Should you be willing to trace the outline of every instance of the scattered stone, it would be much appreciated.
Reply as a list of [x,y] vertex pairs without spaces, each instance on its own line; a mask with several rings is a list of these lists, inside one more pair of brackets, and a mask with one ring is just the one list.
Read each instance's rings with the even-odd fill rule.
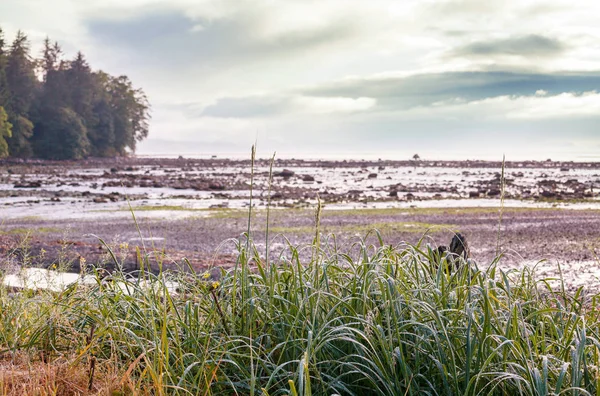
[[295,172],[292,171],[287,169],[285,169],[280,172],[275,173],[274,176],[286,178],[289,178],[295,175]]
[[33,181],[29,182],[19,182],[15,184],[14,183],[14,188],[41,188],[42,185],[41,181]]
[[315,180],[316,179],[312,176],[310,175],[304,175],[302,178],[303,181],[306,182],[314,182]]
[[369,180],[370,179],[374,179],[378,177],[377,173],[372,173],[368,175]]
[[220,191],[225,190],[226,186],[220,183],[210,183],[208,186],[209,189],[211,190],[215,190]]
[[541,196],[545,198],[553,198],[557,197],[557,193],[548,190],[544,190],[541,192]]

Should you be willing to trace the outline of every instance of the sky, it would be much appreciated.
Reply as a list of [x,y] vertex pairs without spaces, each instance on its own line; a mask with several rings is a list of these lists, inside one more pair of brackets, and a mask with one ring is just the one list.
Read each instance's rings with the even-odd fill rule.
[[68,57],[82,50],[93,67],[114,74],[126,74],[147,93],[152,106],[150,137],[139,146],[138,154],[246,156],[256,141],[259,155],[266,157],[276,150],[278,157],[406,159],[416,153],[427,159],[527,159],[600,160],[600,0],[569,0],[405,0],[399,1],[367,0],[0,0],[0,23],[10,41],[18,28],[29,34],[36,52],[46,35],[60,43]]

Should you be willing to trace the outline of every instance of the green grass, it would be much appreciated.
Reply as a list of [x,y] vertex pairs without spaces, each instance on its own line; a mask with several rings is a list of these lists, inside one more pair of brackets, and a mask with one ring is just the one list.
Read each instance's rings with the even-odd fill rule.
[[[119,211],[128,212],[132,210],[135,212],[160,211],[174,211],[197,212],[209,213],[211,217],[220,218],[243,218],[248,217],[248,211],[240,209],[216,208],[191,208],[179,205],[141,205],[137,206],[132,206],[132,208],[126,207],[119,209]],[[106,210],[95,210],[95,212],[114,212],[114,210]]]
[[[69,364],[87,366],[95,360],[99,375],[110,366],[124,381],[114,383],[122,394],[238,395],[510,395],[595,395],[600,391],[599,296],[587,294],[581,289],[572,294],[535,275],[535,270],[503,271],[496,261],[480,268],[463,262],[460,270],[449,273],[445,259],[439,268],[432,264],[433,252],[424,245],[389,246],[382,239],[372,246],[361,240],[346,251],[331,237],[320,240],[320,245],[288,246],[269,263],[264,262],[256,248],[242,239],[237,242],[238,266],[225,272],[219,283],[206,282],[203,274],[179,273],[152,275],[141,271],[134,276],[117,272],[106,277],[92,268],[96,283],[89,286],[73,286],[61,293],[25,292],[9,296],[6,290],[0,291],[0,354],[11,356],[20,351],[35,360],[41,356],[47,363],[71,359]],[[171,279],[180,283],[177,294],[166,288]]]
[[[501,208],[500,206],[497,207],[473,207],[451,208],[388,208],[372,209],[330,210],[324,209],[324,217],[343,216],[386,216],[402,214],[413,215],[459,214],[463,215],[474,214],[488,214],[497,215]],[[564,210],[569,209],[551,208],[508,208],[504,207],[504,213],[515,213]]]
[[51,227],[47,227],[27,228],[20,227],[16,228],[12,228],[4,230],[0,230],[0,235],[20,235],[35,234],[56,233],[60,233],[64,231],[60,229]]
[[[338,234],[347,233],[355,233],[364,234],[375,229],[383,233],[388,232],[399,232],[423,234],[427,231],[451,230],[458,231],[458,226],[451,224],[438,224],[418,222],[376,222],[378,223],[362,224],[328,225],[321,225],[322,230],[326,233]],[[314,227],[306,226],[271,226],[269,229],[270,233],[287,235],[288,234],[307,234],[314,233]]]
[[[147,211],[193,211],[194,209],[176,205],[158,205],[154,206],[150,205],[142,205],[133,207],[134,212]],[[130,208],[124,208],[120,211],[130,211]]]

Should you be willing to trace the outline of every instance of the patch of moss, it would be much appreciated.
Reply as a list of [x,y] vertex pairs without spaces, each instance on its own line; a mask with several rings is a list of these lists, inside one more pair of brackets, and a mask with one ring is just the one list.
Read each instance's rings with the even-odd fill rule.
[[48,227],[28,228],[24,228],[20,227],[18,228],[14,228],[6,230],[0,231],[0,235],[19,235],[34,234],[55,233],[59,233],[63,230],[56,228]]
[[283,226],[276,226],[272,227],[269,227],[269,234],[280,234],[284,235],[289,234],[307,234],[315,232],[315,227],[305,226],[291,226],[287,227]]
[[[233,219],[236,218],[248,218],[248,209],[234,209],[218,208],[213,209],[207,209],[211,215],[209,217],[222,219],[229,218]],[[252,219],[256,218],[259,212],[260,211],[254,210],[252,212]]]
[[33,222],[42,220],[42,217],[40,216],[23,216],[25,217],[20,217],[15,219],[15,221],[24,222]]
[[372,230],[376,229],[382,232],[390,231],[394,232],[417,233],[421,234],[429,230],[434,231],[447,230],[458,231],[458,226],[451,224],[438,224],[418,222],[382,222],[379,223],[347,225],[340,227],[340,231],[347,232],[365,233]]
[[[176,205],[158,205],[154,206],[150,205],[143,205],[139,206],[132,207],[133,212],[148,211],[192,211],[195,209],[186,208],[182,206]],[[120,211],[130,211],[130,208],[124,208]]]
[[[427,215],[460,214],[497,214],[501,209],[499,205],[498,207],[473,207],[451,208],[393,208],[371,209],[355,209],[329,210],[325,209],[323,213],[323,217],[343,216],[386,216],[402,214],[413,215]],[[502,210],[506,213],[533,212],[537,211],[558,210],[555,208],[505,208]]]
[[[458,231],[458,226],[451,224],[438,224],[418,222],[380,222],[376,223],[356,224],[349,224],[332,226],[328,225],[322,225],[321,229],[324,233],[328,234],[332,233],[336,234],[345,233],[366,233],[375,229],[381,232],[393,232],[416,233],[421,234],[427,231],[434,231],[447,230]],[[275,226],[269,228],[269,232],[275,234],[310,234],[315,232],[315,226]]]

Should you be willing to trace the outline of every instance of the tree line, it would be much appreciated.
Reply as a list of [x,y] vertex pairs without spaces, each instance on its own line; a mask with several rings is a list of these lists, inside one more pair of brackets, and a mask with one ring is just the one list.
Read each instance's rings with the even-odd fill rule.
[[81,51],[72,60],[65,60],[60,45],[46,38],[39,58],[33,58],[30,53],[30,42],[23,32],[19,31],[9,46],[6,42],[0,26],[0,158],[9,157],[54,159],[79,159],[89,157],[122,156],[136,151],[136,144],[148,136],[149,104],[143,90],[134,88],[128,77],[124,76],[115,77],[101,71],[93,71]]

